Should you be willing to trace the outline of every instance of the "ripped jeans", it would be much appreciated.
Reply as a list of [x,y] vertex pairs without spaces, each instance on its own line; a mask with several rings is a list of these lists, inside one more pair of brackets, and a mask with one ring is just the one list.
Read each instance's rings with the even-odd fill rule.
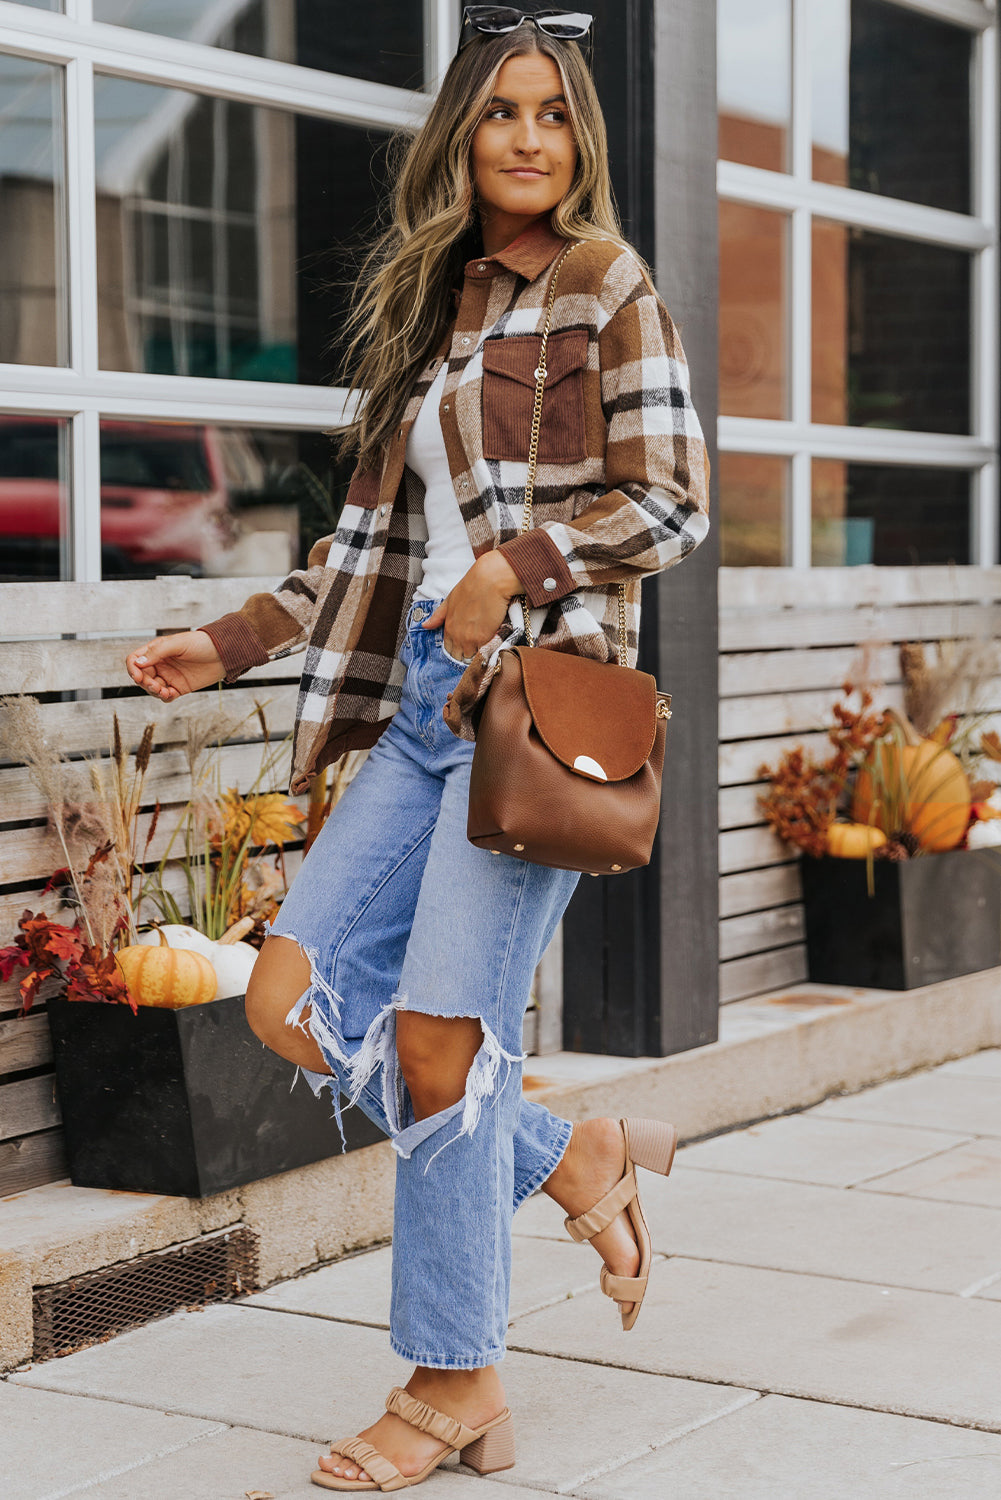
[[[333,1075],[306,1074],[315,1090],[330,1085],[339,1121],[338,1088],[390,1136],[397,1155],[390,1328],[393,1350],[414,1364],[443,1369],[476,1369],[503,1358],[508,1315],[512,1214],[549,1177],[567,1148],[572,1126],[521,1096],[523,1017],[536,964],[560,921],[578,878],[575,874],[536,866],[474,847],[465,836],[472,745],[453,736],[441,718],[444,700],[464,670],[443,651],[442,631],[421,630],[436,604],[422,600],[411,607],[402,657],[407,671],[401,707],[323,829],[296,878],[271,931],[297,941],[311,963],[311,985],[287,1017],[313,1034]],[[436,1016],[480,1018],[484,1039],[468,1075],[463,1100],[417,1123],[395,1053],[395,1013],[402,1007]]]

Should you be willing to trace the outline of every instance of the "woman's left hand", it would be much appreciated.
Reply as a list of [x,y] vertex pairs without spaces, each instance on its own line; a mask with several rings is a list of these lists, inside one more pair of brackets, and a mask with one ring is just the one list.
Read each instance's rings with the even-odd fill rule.
[[438,608],[424,623],[423,628],[429,630],[444,627],[443,644],[447,654],[457,660],[471,660],[480,647],[492,639],[506,616],[510,599],[523,592],[522,583],[501,552],[494,550],[480,556]]

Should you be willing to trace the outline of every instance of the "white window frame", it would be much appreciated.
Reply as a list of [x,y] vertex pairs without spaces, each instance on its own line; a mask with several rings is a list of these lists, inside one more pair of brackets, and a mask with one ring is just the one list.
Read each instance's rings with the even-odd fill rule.
[[[999,385],[998,260],[998,103],[997,12],[991,0],[888,0],[899,7],[959,25],[973,36],[971,105],[973,154],[972,215],[962,215],[812,180],[811,72],[809,18],[811,0],[792,0],[792,99],[788,173],[779,173],[721,160],[716,172],[720,200],[775,209],[788,217],[787,355],[789,419],[772,420],[719,416],[717,433],[720,452],[780,456],[789,459],[785,564],[803,569],[812,565],[812,459],[817,458],[966,469],[971,475],[971,565],[991,566],[999,560],[999,482],[997,440]],[[968,251],[972,254],[971,303],[971,435],[965,436],[817,424],[811,421],[812,224],[815,217]]]
[[421,122],[454,50],[459,33],[460,0],[423,0],[425,91],[413,91],[93,21],[92,0],[65,0],[64,15],[0,0],[0,51],[62,67],[65,81],[64,114],[66,280],[69,332],[69,363],[59,368],[0,363],[0,410],[68,418],[68,483],[71,500],[70,577],[89,583],[101,579],[100,510],[100,422],[106,418],[206,421],[229,426],[329,430],[342,415],[346,390],[322,386],[102,371],[98,359],[98,295],[94,126],[94,74],[102,73],[386,131]]

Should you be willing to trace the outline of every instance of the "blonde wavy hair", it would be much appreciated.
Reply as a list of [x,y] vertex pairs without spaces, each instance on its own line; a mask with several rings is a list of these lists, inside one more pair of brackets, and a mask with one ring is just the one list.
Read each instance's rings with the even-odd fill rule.
[[472,138],[494,93],[498,71],[509,58],[537,53],[550,57],[559,70],[579,157],[570,188],[550,216],[554,231],[570,240],[610,239],[625,245],[613,198],[607,158],[607,135],[597,93],[579,47],[548,38],[533,26],[521,25],[516,31],[498,36],[479,35],[454,57],[425,122],[416,134],[400,138],[389,226],[364,258],[356,283],[346,330],[349,342],[344,361],[344,382],[361,397],[354,420],[338,433],[342,449],[357,453],[364,466],[377,462],[399,422],[417,377],[437,347],[453,314],[452,291],[460,282],[463,264],[477,252],[470,242],[478,227],[471,164]]

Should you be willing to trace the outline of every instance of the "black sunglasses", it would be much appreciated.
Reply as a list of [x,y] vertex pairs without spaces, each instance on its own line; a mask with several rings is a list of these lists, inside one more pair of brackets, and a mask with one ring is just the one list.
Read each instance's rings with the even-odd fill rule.
[[594,23],[591,14],[578,11],[546,10],[531,14],[509,6],[483,5],[468,5],[464,8],[462,30],[460,35],[459,50],[469,43],[475,34],[499,35],[513,31],[523,24],[530,23],[547,36],[560,40],[580,40],[588,36]]

